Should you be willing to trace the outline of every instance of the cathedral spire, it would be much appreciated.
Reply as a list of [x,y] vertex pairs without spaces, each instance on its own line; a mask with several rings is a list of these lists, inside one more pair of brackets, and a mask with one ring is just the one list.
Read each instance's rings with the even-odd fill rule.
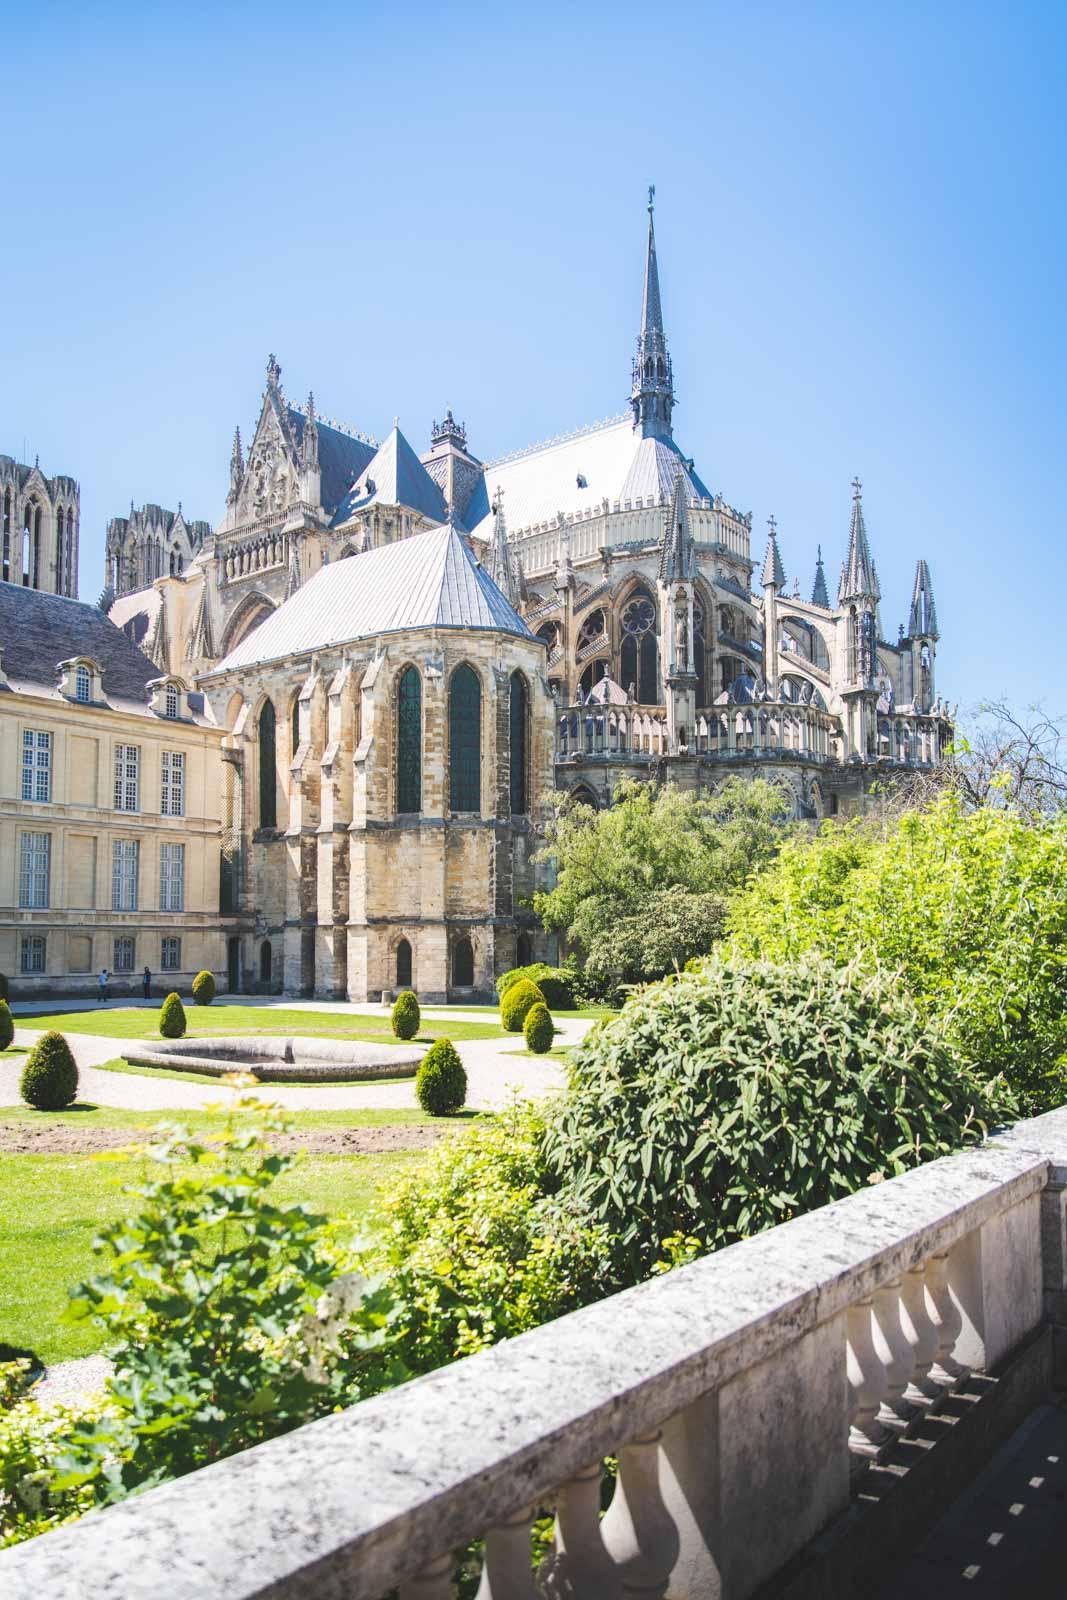
[[811,603],[827,609],[831,608],[830,603],[820,544],[817,548],[817,558]]
[[315,414],[313,393],[309,391],[306,408],[303,436],[301,444],[301,465],[306,470],[317,470],[319,465],[318,432]]
[[870,551],[863,513],[861,494],[862,486],[858,477],[852,480],[853,502],[848,553],[843,570],[838,599],[840,604],[860,599],[880,600],[880,590],[876,570]]
[[776,534],[776,520],[772,515],[768,520],[768,539],[764,564],[762,572],[761,583],[764,588],[773,587],[778,591],[786,587],[786,577],[778,546]]
[[521,598],[520,590],[521,586],[520,579],[514,565],[508,541],[503,506],[503,489],[497,487],[493,504],[494,520],[488,567],[489,576],[513,606],[517,606]]
[[909,630],[911,638],[930,638],[935,640],[939,637],[936,610],[928,566],[925,560],[920,559],[917,564],[910,617]]
[[230,466],[230,488],[229,497],[231,501],[237,498],[244,475],[244,462],[240,430],[239,425],[235,430]]
[[695,559],[684,473],[679,469],[675,477],[672,499],[666,511],[663,547],[659,575],[661,581],[688,581],[694,577]]
[[641,324],[632,374],[631,404],[635,429],[639,428],[644,437],[671,437],[672,414],[675,401],[671,362],[664,334],[653,216],[655,185],[649,187],[648,227]]

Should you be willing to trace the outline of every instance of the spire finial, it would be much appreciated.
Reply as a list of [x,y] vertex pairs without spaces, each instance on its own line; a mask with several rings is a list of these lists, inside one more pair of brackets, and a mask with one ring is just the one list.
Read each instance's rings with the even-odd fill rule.
[[772,538],[776,536],[777,521],[775,517],[772,513],[767,520],[770,531],[770,534]]
[[650,184],[648,190],[648,211],[651,218],[654,209],[655,185]]
[[315,413],[313,391],[309,390],[306,409],[306,413],[309,419],[314,419]]
[[861,497],[862,484],[858,476],[854,476],[852,481],[853,499],[858,501]]

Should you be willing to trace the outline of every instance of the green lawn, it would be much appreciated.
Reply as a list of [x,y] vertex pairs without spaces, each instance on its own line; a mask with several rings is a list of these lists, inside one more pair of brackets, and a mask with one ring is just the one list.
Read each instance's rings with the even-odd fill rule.
[[[387,1012],[380,1016],[309,1011],[280,1007],[217,1005],[202,1008],[192,1004],[186,1006],[187,1038],[249,1034],[272,1035],[314,1035],[367,1042],[395,1042]],[[69,1013],[53,1012],[20,1013],[14,1017],[16,1027],[121,1038],[158,1038],[158,1008],[124,1008]],[[499,1038],[504,1034],[499,1024],[460,1021],[450,1018],[447,1012],[432,1014],[433,1027],[420,1033],[417,1042],[429,1043],[439,1036],[456,1041]]]
[[[599,1020],[614,1018],[620,1014],[618,1009],[598,1004],[572,1009],[555,1008],[552,1013],[554,1017]],[[456,1006],[457,1010],[471,1012],[499,1014],[499,1005],[463,1005]],[[439,1017],[448,1017],[449,1008],[427,1006],[422,1008],[422,1015],[436,1021]]]
[[[0,1342],[31,1348],[48,1363],[90,1354],[100,1345],[100,1333],[90,1326],[69,1327],[58,1321],[66,1303],[66,1290],[94,1271],[91,1240],[101,1225],[122,1215],[131,1202],[121,1192],[121,1184],[140,1180],[144,1164],[138,1159],[102,1159],[53,1155],[0,1155]],[[424,1151],[373,1156],[308,1156],[277,1182],[278,1198],[304,1200],[332,1216],[360,1219],[371,1207],[377,1187],[412,1171],[425,1157]],[[123,1114],[108,1111],[107,1121],[117,1121]],[[389,1113],[390,1120],[400,1120],[404,1113]]]
[[[177,1121],[196,1131],[209,1131],[223,1127],[227,1113],[195,1109],[135,1110],[79,1102],[65,1111],[44,1113],[25,1106],[0,1107],[0,1130],[9,1125],[33,1122],[81,1127],[128,1127],[132,1129],[151,1129],[161,1121]],[[285,1112],[294,1130],[317,1127],[363,1127],[438,1124],[440,1119],[431,1117],[419,1108],[402,1109],[383,1108]],[[492,1115],[466,1110],[449,1120],[471,1120]]]

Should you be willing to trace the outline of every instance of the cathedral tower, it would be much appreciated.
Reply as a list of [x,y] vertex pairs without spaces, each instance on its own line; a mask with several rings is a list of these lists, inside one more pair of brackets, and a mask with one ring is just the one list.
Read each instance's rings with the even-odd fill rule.
[[671,438],[672,432],[672,415],[675,402],[672,368],[663,327],[653,213],[655,188],[649,189],[647,246],[641,324],[633,366],[631,402],[635,429],[639,429],[643,437]]

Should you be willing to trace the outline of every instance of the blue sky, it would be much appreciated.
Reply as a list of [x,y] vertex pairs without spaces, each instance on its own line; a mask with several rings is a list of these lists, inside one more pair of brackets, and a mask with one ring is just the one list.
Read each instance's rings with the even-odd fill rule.
[[845,549],[852,475],[860,474],[889,635],[905,615],[917,555],[930,560],[942,631],[938,686],[961,706],[998,694],[1067,711],[1061,663],[1064,544],[1065,7],[1059,6],[558,6],[432,6],[114,5],[22,7],[6,16],[0,140],[6,178],[1,272],[0,450],[79,477],[82,488],[81,596],[99,593],[106,519],[147,498],[217,522],[223,509],[233,426],[253,427],[269,350],[278,353],[288,393],[379,437],[397,416],[416,449],[450,402],[483,459],[624,409],[639,306],[647,183],[654,180],[664,308],[679,393],[675,433],[711,486],[754,515],[754,555],[761,560],[767,515],[776,514],[784,563],[808,591],[818,541],[834,576]]

